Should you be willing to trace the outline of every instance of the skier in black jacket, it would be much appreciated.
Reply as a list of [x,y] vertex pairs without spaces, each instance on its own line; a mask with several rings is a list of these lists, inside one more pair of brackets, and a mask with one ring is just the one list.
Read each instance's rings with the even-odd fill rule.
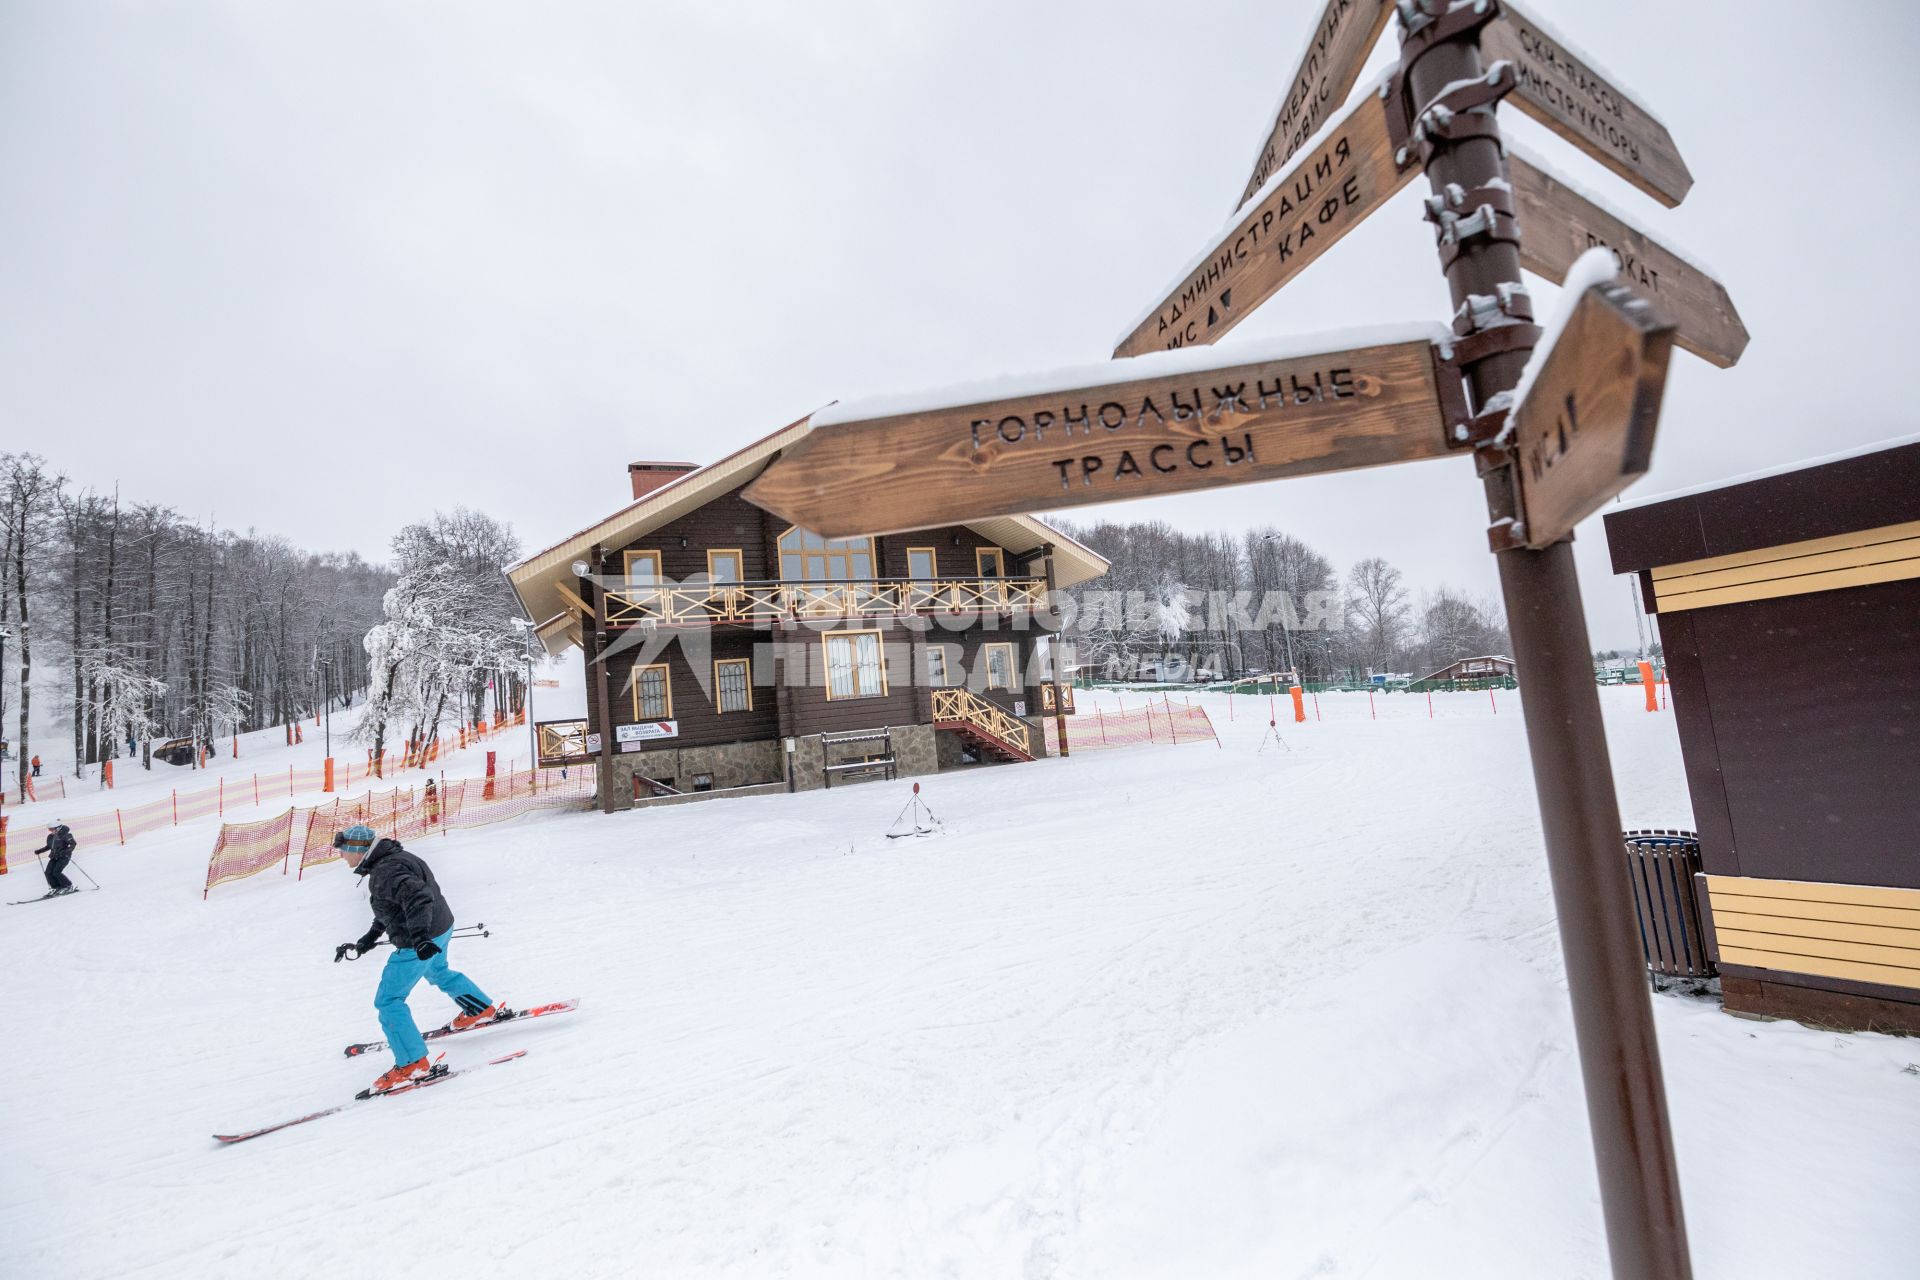
[[366,878],[375,922],[358,942],[339,944],[335,953],[336,963],[350,952],[360,956],[374,949],[383,931],[395,947],[383,971],[374,1003],[396,1065],[371,1086],[377,1093],[431,1072],[425,1043],[407,1005],[407,996],[422,977],[454,999],[461,1011],[451,1025],[462,1030],[497,1018],[501,1010],[467,976],[449,967],[446,954],[455,920],[427,863],[392,839],[377,839],[373,829],[360,824],[336,834],[334,845],[357,874]]
[[45,876],[50,892],[45,896],[57,896],[76,892],[75,887],[63,872],[78,845],[70,830],[64,823],[57,821],[49,827],[48,839],[35,853],[47,853],[51,855],[45,869]]

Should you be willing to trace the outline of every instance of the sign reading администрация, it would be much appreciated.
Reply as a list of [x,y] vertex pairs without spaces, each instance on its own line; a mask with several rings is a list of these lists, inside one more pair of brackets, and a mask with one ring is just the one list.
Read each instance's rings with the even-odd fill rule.
[[1164,353],[901,400],[835,406],[815,416],[815,427],[744,491],[750,501],[827,537],[894,532],[998,515],[1059,508],[1445,456],[1448,424],[1437,382],[1446,330],[1424,324],[1351,334]]

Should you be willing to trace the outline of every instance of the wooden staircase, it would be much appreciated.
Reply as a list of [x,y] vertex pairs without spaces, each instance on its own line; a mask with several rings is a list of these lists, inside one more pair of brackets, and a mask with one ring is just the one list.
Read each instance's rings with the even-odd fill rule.
[[964,736],[981,754],[1005,761],[1030,761],[1034,760],[1029,725],[967,690],[957,689],[934,689],[932,722],[935,729],[952,731]]

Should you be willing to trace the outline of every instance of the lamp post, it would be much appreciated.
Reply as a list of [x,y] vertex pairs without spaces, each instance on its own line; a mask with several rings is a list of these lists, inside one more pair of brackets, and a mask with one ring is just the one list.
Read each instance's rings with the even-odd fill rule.
[[534,624],[526,618],[510,618],[511,623],[521,636],[526,673],[523,698],[523,710],[529,731],[530,753],[530,769],[537,771],[540,766],[537,732],[532,710],[534,659],[532,640],[534,631]]
[[[8,627],[0,626],[0,718],[4,715],[5,703],[6,670],[5,657],[6,641],[12,637],[12,632]],[[4,719],[0,719],[0,742],[6,742]],[[4,806],[4,788],[0,786],[0,806]],[[0,758],[0,764],[4,764],[4,760]],[[24,786],[22,790],[24,798]]]

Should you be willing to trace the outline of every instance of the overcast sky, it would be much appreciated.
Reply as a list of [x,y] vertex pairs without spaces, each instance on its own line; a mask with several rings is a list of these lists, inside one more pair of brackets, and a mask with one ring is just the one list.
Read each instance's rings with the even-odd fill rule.
[[[78,482],[321,548],[382,557],[399,525],[459,501],[508,517],[532,550],[622,503],[630,459],[710,460],[831,400],[1096,360],[1228,217],[1321,0],[1189,0],[1184,4],[824,0],[814,3],[91,3],[86,0],[0,0],[0,448],[40,451]],[[1508,109],[1502,119],[1553,164],[1715,269],[1753,334],[1741,366],[1723,372],[1676,351],[1652,473],[1630,499],[1910,433],[1916,195],[1911,69],[1920,47],[1920,5],[1528,1],[1666,121],[1697,181],[1683,208],[1667,211]],[[1414,588],[1496,589],[1480,489],[1461,460],[1137,502],[1105,511],[1200,529],[1279,523],[1345,566],[1376,553],[1402,567]],[[1235,331],[1234,338],[1446,317],[1449,306],[1415,183]],[[1632,645],[1635,623],[1596,519],[1579,531],[1580,562],[1597,645]]]

